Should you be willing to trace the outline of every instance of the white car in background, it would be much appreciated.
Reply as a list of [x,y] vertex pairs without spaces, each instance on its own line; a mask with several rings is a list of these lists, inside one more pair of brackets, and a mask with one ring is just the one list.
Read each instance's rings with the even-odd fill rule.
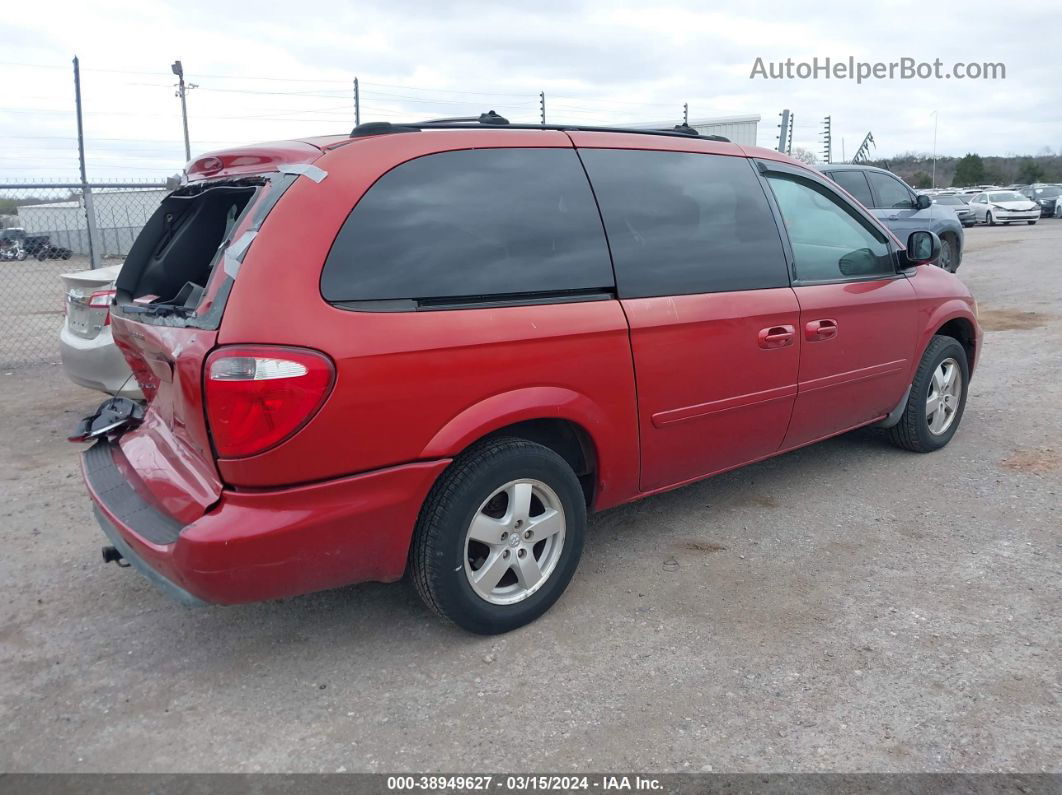
[[971,198],[969,205],[977,222],[992,225],[1024,221],[1030,225],[1034,224],[1040,219],[1041,209],[1039,204],[1013,190],[995,190],[978,193]]
[[114,284],[122,265],[115,265],[98,269],[69,273],[61,275],[66,293],[66,314],[60,334],[60,352],[62,364],[67,376],[78,385],[112,394],[141,400],[142,395],[123,356],[114,343],[110,325],[110,305],[114,295]]

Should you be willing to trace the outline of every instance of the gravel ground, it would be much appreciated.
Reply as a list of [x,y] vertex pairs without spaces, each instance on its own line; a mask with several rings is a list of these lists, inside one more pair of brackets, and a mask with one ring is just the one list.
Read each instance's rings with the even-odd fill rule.
[[968,252],[960,272],[977,294],[988,334],[961,429],[948,449],[925,457],[894,450],[874,431],[861,431],[598,516],[592,522],[583,563],[566,595],[543,620],[505,637],[482,639],[441,624],[422,607],[408,584],[362,586],[259,605],[188,610],[166,600],[134,572],[99,563],[102,537],[91,516],[66,432],[99,398],[66,382],[54,365],[0,375],[5,420],[0,431],[0,536],[7,551],[0,559],[6,606],[0,614],[0,771],[445,771],[629,769],[652,771],[1062,771],[1062,498],[1062,223],[1048,219],[1033,227],[978,228],[968,232]]

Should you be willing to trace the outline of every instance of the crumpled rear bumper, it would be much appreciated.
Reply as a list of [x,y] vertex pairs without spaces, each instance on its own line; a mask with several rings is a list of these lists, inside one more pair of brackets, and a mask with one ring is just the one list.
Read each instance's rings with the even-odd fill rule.
[[128,561],[164,591],[185,604],[215,603],[230,604],[267,600],[368,581],[395,581],[403,575],[414,526],[422,503],[449,459],[412,463],[330,481],[277,490],[248,492],[224,490],[217,504],[193,522],[182,525],[142,498],[128,483],[113,459],[113,444],[104,439],[82,455],[85,482],[105,533]]

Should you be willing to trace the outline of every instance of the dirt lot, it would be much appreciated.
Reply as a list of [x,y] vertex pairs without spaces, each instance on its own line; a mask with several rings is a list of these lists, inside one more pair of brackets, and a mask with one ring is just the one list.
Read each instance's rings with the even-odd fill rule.
[[580,570],[563,600],[537,624],[498,639],[475,638],[440,623],[421,606],[408,584],[363,586],[256,606],[187,610],[168,601],[134,572],[100,563],[101,534],[91,517],[65,432],[99,397],[69,385],[52,365],[0,374],[5,419],[0,432],[0,530],[5,606],[0,617],[0,769],[7,771],[451,771],[612,769],[750,771],[1062,771],[1062,262],[1062,222],[1046,220],[1035,227],[974,228],[960,274],[976,291],[989,334],[961,429],[948,449],[925,457],[894,450],[874,431],[862,431],[595,517]]

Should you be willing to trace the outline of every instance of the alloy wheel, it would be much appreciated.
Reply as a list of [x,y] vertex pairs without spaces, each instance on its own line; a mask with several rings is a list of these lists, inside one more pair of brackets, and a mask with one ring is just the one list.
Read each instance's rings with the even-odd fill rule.
[[940,363],[933,373],[926,402],[926,418],[930,432],[938,436],[946,432],[954,422],[960,405],[962,393],[962,373],[957,361],[953,358],[947,358]]
[[465,543],[464,568],[469,584],[478,596],[491,604],[508,605],[525,600],[538,591],[555,570],[563,552],[565,537],[565,518],[563,505],[556,492],[540,480],[518,479],[509,482],[494,491],[480,506],[467,529]]

